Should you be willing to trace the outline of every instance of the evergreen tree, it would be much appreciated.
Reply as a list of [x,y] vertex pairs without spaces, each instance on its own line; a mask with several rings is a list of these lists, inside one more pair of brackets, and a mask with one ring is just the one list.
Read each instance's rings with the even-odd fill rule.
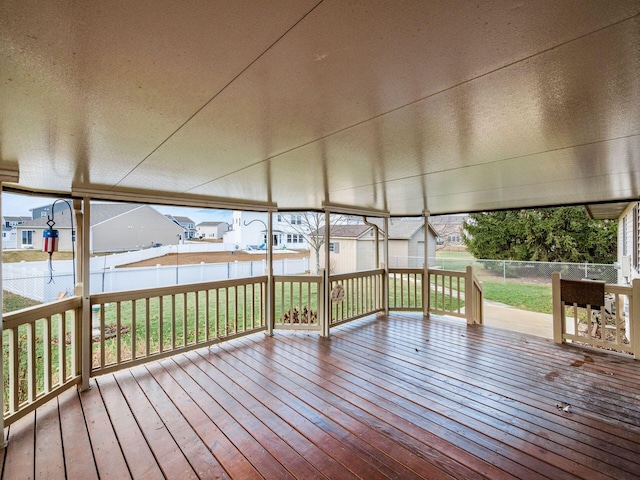
[[568,262],[612,263],[616,260],[617,222],[608,220],[597,220],[590,218],[583,207],[559,207],[553,208],[502,211],[471,214],[465,222],[463,240],[469,252],[477,258],[506,260]]

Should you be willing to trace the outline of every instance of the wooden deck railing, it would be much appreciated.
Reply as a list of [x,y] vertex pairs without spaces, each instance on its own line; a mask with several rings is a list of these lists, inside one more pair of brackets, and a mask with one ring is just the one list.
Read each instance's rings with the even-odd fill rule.
[[[468,267],[465,272],[438,270],[429,270],[429,312],[438,314],[465,318],[469,324],[483,322],[483,299],[482,284],[474,274],[472,268]],[[422,284],[424,273],[423,269],[399,268],[391,268],[389,272],[389,309],[396,311],[418,311],[423,310],[423,293]]]
[[423,310],[423,297],[422,284],[424,273],[424,269],[410,268],[389,268],[389,309],[396,311],[419,311]]
[[335,292],[343,288],[343,298],[339,301],[330,301],[329,323],[333,326],[371,314],[384,311],[383,290],[383,277],[386,272],[382,269],[345,274],[331,275],[329,280],[330,284],[330,291]]
[[212,344],[265,329],[265,300],[267,276],[240,279],[93,295],[91,299],[92,310],[96,316],[92,341],[92,375],[97,375],[142,363],[180,352]]
[[274,276],[274,295],[275,301],[274,312],[274,328],[279,329],[296,329],[319,330],[322,316],[322,304],[321,297],[323,276]]
[[[86,378],[141,364],[156,359],[267,329],[267,276],[91,295],[89,303],[92,310],[92,335],[81,336],[81,297],[76,297],[4,315],[3,349],[4,353],[4,417],[6,426],[70,386],[80,383],[82,376],[82,350],[91,352],[91,372],[85,372]],[[321,330],[323,322],[323,276],[273,276],[274,328]],[[331,326],[385,310],[384,269],[330,276],[329,291],[341,293],[340,298],[329,303],[328,319]],[[429,271],[431,312],[465,318],[463,309],[466,294],[468,307],[471,294],[474,306],[472,314],[467,311],[467,320],[481,321],[482,287],[469,272]],[[391,269],[389,279],[388,301],[391,310],[421,310],[423,306],[423,271],[419,269]],[[474,288],[465,292],[465,285]]]
[[3,383],[5,404],[3,410],[5,426],[9,425],[15,421],[61,393],[68,388],[80,382],[80,318],[79,309],[81,305],[80,296],[24,309],[3,315],[3,340],[4,368]]
[[603,306],[595,306],[566,302],[561,293],[561,277],[560,273],[554,273],[552,279],[554,337],[556,343],[569,342],[633,354],[636,359],[640,359],[640,279],[635,279],[631,286],[604,284],[605,301]]

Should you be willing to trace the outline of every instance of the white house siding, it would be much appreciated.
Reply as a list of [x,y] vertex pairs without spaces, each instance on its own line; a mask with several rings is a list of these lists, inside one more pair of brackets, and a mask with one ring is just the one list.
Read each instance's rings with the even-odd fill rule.
[[[618,269],[618,283],[624,284],[629,283],[635,278],[640,278],[640,271],[638,263],[640,262],[640,253],[638,250],[638,239],[640,236],[640,218],[638,218],[640,207],[640,203],[633,202],[629,204],[618,220],[618,251],[617,258],[620,265],[623,263],[623,257],[628,257],[631,265],[630,277],[624,278],[622,269]],[[637,218],[634,224],[634,214]]]
[[145,205],[112,218],[104,222],[93,226],[91,238],[93,252],[111,251],[146,248],[155,244],[174,245],[178,243],[178,236],[183,234],[183,228],[171,221],[151,207]]

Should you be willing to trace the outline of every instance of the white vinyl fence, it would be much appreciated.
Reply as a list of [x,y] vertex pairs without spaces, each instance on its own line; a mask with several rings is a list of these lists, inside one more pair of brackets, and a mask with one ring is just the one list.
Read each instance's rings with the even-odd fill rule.
[[[100,269],[92,268],[90,281],[92,294],[99,293],[139,289],[258,276],[265,275],[266,260],[246,262],[208,263],[185,265],[129,268],[112,268]],[[71,261],[53,262],[53,273],[51,277],[46,262],[27,262],[3,264],[3,290],[43,303],[55,300],[62,294],[71,294],[73,290],[73,273]],[[274,275],[292,275],[303,274],[309,271],[309,256],[298,259],[282,259],[273,261]]]

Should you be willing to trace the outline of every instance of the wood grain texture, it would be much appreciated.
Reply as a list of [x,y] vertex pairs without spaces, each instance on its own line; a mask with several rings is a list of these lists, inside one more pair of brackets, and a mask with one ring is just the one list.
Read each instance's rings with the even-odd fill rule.
[[99,478],[372,479],[513,479],[637,479],[640,468],[640,363],[602,350],[585,350],[535,337],[435,316],[426,320],[418,313],[397,313],[390,316],[372,316],[332,329],[330,340],[306,331],[278,331],[273,338],[256,334],[93,379],[91,390],[81,393],[70,390],[9,427],[3,467],[3,478]]

